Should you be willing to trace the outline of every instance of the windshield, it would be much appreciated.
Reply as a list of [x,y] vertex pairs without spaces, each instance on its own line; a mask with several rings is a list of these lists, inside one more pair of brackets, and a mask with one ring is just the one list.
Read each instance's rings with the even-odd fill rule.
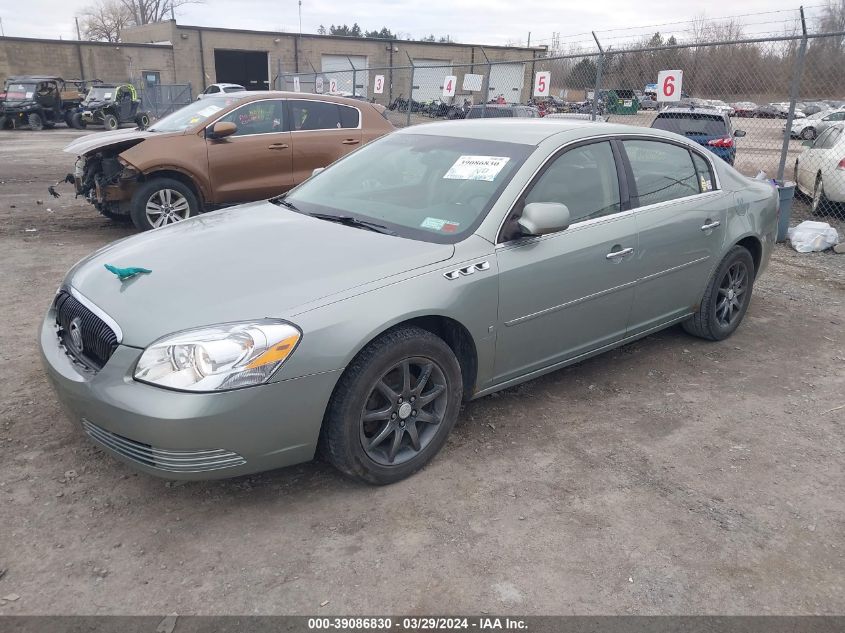
[[429,135],[396,134],[367,145],[290,192],[283,200],[301,212],[348,216],[382,225],[401,236],[433,242],[454,243],[470,234],[481,222],[515,172],[532,150],[532,146],[513,143]]
[[241,97],[220,95],[192,102],[157,121],[149,131],[156,132],[174,132],[183,131],[208,119],[235,102]]
[[36,87],[36,83],[8,83],[6,86],[6,100],[15,100],[32,99],[34,95]]
[[664,130],[688,136],[725,136],[728,132],[724,119],[720,116],[697,113],[669,113],[659,115],[652,124],[652,128]]
[[97,101],[104,100],[113,99],[115,93],[118,88],[111,86],[108,87],[98,86],[90,88],[90,89],[86,96],[86,101],[90,101],[97,100]]
[[804,119],[804,121],[809,120],[817,120],[822,118],[828,114],[830,112],[826,110],[822,110],[818,112],[808,116]]

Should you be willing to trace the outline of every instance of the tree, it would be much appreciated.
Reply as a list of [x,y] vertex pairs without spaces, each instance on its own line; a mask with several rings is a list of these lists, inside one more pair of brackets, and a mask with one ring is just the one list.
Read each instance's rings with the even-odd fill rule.
[[321,35],[325,35],[327,34],[327,30],[325,26],[321,24],[318,28],[317,30],[317,34]]
[[576,89],[590,89],[594,87],[596,82],[597,68],[595,62],[589,58],[584,58],[575,65],[570,72],[566,83],[568,87]]
[[370,31],[365,31],[363,36],[367,38],[380,39],[396,39],[396,36],[386,27],[382,27],[382,29],[378,31],[374,30]]
[[140,25],[164,21],[170,18],[171,14],[180,7],[189,4],[195,4],[202,3],[202,0],[117,0],[121,4],[129,11],[133,18],[135,24]]
[[100,0],[95,4],[84,9],[81,15],[80,25],[83,37],[88,40],[110,42],[115,43],[120,42],[121,31],[126,27],[135,23],[131,14],[120,0]]

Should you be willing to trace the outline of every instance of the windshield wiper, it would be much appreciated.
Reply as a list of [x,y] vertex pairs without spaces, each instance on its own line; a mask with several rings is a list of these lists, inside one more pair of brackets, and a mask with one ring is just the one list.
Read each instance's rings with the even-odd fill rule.
[[278,197],[270,199],[269,202],[283,206],[297,212],[301,212],[299,208],[295,206],[292,202],[287,201],[284,196],[278,196]]
[[[359,219],[348,215],[337,215],[318,213],[309,213],[308,215],[315,218],[358,228],[369,230],[380,233],[390,235],[395,235],[395,232],[389,229],[385,226],[377,223]],[[285,204],[285,201],[279,200],[280,203]],[[286,206],[292,204],[287,202]]]

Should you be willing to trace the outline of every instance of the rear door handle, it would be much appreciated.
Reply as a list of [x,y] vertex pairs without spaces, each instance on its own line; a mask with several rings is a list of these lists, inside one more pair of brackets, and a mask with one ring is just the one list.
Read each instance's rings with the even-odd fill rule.
[[289,145],[285,143],[274,143],[276,144],[271,144],[268,148],[268,149],[273,150],[281,150],[288,149]]
[[342,144],[348,145],[352,145],[359,144],[361,140],[355,139],[347,139],[342,141]]
[[715,221],[703,225],[702,227],[701,225],[701,231],[707,231],[712,230],[719,227],[722,223],[719,221]]
[[630,247],[616,251],[612,251],[606,255],[606,259],[613,261],[624,257],[633,253],[634,249]]

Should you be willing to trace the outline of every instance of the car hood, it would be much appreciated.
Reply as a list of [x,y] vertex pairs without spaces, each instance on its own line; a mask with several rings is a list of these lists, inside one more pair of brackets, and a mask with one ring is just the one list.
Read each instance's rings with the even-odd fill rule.
[[[315,219],[263,201],[208,214],[116,242],[83,259],[68,274],[65,281],[121,325],[126,346],[144,347],[163,335],[192,327],[250,319],[285,316],[295,313],[297,307],[450,258],[454,252],[454,246],[417,241]],[[122,282],[103,267],[107,264],[121,268],[140,267],[153,271]]]
[[65,152],[77,155],[83,155],[95,150],[100,150],[114,146],[124,145],[128,147],[153,136],[160,136],[181,135],[182,132],[169,133],[153,132],[146,130],[127,129],[113,131],[99,132],[83,136],[73,141],[64,148]]

